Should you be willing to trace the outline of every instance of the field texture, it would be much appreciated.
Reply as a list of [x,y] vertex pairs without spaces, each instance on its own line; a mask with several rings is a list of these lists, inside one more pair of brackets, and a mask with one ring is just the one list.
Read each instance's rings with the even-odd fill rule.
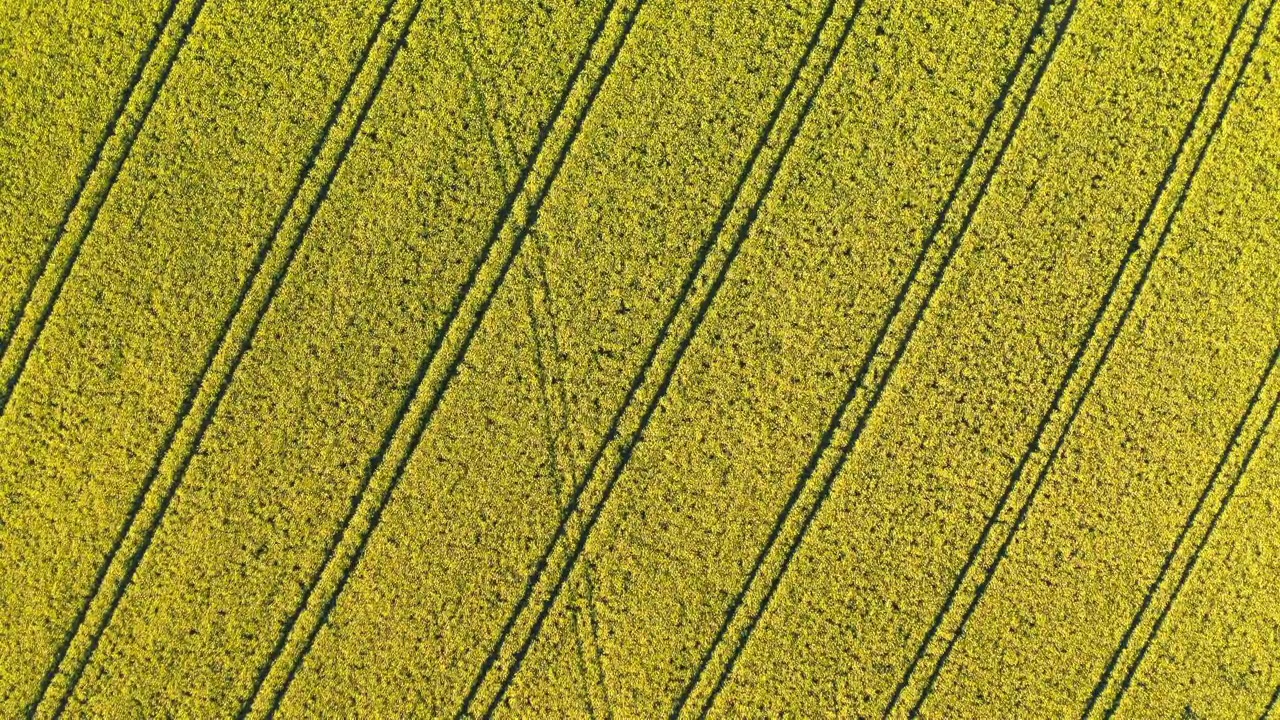
[[0,4],[0,717],[1025,718],[1280,718],[1280,98],[1280,14],[1270,0],[191,0],[10,0]]

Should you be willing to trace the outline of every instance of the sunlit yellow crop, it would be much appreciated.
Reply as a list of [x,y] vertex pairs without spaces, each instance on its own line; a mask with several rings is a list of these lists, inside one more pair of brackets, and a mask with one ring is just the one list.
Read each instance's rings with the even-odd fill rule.
[[132,0],[56,3],[16,0],[0,13],[0,717],[486,717],[1253,718],[1280,713],[1280,481],[1276,424],[1280,379],[1280,28],[1272,0],[1187,3],[1077,0],[315,0]]

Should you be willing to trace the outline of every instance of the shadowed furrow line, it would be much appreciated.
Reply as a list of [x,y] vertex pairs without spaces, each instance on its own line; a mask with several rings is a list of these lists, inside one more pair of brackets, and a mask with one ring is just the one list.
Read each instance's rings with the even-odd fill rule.
[[[200,374],[188,389],[188,393],[157,454],[126,521],[99,573],[99,583],[84,605],[68,647],[79,633],[93,603],[101,596],[113,568],[121,575],[111,594],[105,611],[88,636],[88,645],[67,671],[70,677],[53,714],[61,716],[146,553],[225,394],[270,305],[274,299],[339,169],[343,164],[407,32],[408,22],[393,44],[334,159],[307,208],[305,214],[259,302],[247,305],[286,221],[295,208],[302,189],[313,176],[317,161],[327,146],[349,97],[390,17],[395,0],[388,0],[330,114],[302,167],[267,241],[261,245],[229,313],[223,321],[219,339],[211,346]],[[180,430],[186,424],[201,395],[210,396],[187,450],[178,460],[170,482],[158,485],[164,463],[169,459]],[[137,528],[142,517],[145,523],[136,547],[121,561],[120,556],[126,542]],[[227,350],[237,321],[251,312],[252,316],[233,350]],[[213,373],[214,363],[225,352],[231,352],[224,373]],[[148,515],[142,511],[153,503],[156,509]]]
[[[1132,681],[1185,585],[1233,497],[1274,417],[1280,398],[1278,393],[1244,456],[1240,466],[1210,520],[1207,528],[1192,552],[1175,585],[1171,594],[1162,607],[1150,633],[1146,638],[1120,684],[1119,690],[1106,711],[1104,718],[1112,718],[1118,710]],[[1280,345],[1273,353],[1268,367],[1235,435],[1228,444],[1218,468],[1220,471],[1240,439],[1239,435],[1252,411],[1280,355]],[[1189,529],[1195,518],[1193,513],[1183,531]],[[1218,479],[1216,472],[1213,481]]]
[[[769,134],[779,115],[787,94],[783,92],[765,129],[760,135],[749,160],[739,175],[733,192],[723,205],[708,239],[700,249],[693,266],[687,275],[677,299],[664,321],[625,397],[611,419],[608,429],[590,462],[582,483],[577,484],[569,501],[562,512],[558,526],[539,560],[522,596],[515,606],[491,651],[482,665],[459,713],[460,716],[466,712],[501,650],[503,644],[530,600],[540,578],[557,543],[566,531],[569,520],[579,504],[587,483],[611,441],[620,434],[619,429],[623,416],[643,384],[648,370],[653,363],[679,312],[686,302],[696,280],[742,189],[745,185],[756,160],[766,144]],[[802,60],[795,69],[788,87],[793,87],[817,40],[819,34],[815,32]],[[834,5],[834,0],[828,7],[824,23]]]
[[[80,203],[90,179],[100,163],[108,141],[115,135],[118,124],[124,114],[177,7],[179,0],[170,0],[148,43],[138,58],[125,90],[119,99],[88,161],[77,178],[75,189],[66,204],[63,215],[52,236],[46,243],[36,266],[29,275],[18,304],[9,320],[4,335],[0,337],[0,360],[4,357],[17,328],[21,324],[38,283],[48,273],[50,262],[57,247],[64,236],[72,215]],[[5,403],[0,399],[0,408]]]
[[[1241,416],[1215,468],[1167,554],[1159,572],[1151,584],[1139,608],[1110,658],[1081,715],[1082,720],[1088,717],[1102,697],[1123,654],[1127,649],[1170,570],[1182,546],[1212,493],[1218,486],[1232,452],[1240,443],[1247,421],[1253,414],[1254,409],[1260,399],[1263,389],[1275,366],[1278,355],[1273,354],[1244,412]],[[1149,635],[1144,646],[1151,640]]]
[[[1082,720],[1090,715],[1109,685],[1112,675],[1148,610],[1192,527],[1195,523],[1211,493],[1217,485],[1231,451],[1236,445],[1269,377],[1273,371],[1280,353],[1279,347],[1272,357],[1254,394],[1210,480],[1201,494],[1167,555],[1159,573],[1151,585],[1139,608],[1110,659],[1093,691],[1082,715]],[[1137,657],[1130,666],[1121,687],[1106,714],[1107,718],[1113,715],[1137,667],[1154,637],[1157,629],[1153,629],[1144,642]],[[1273,2],[1262,21],[1254,41],[1255,47],[1269,18]],[[1160,615],[1161,621],[1173,601],[1171,597]],[[1192,554],[1192,564],[1198,555],[1198,550]],[[1228,498],[1234,490],[1234,482],[1228,492]]]
[[590,670],[586,655],[581,628],[582,619],[580,611],[574,609],[573,616],[575,647],[579,664],[579,670],[585,680],[581,683],[582,697],[587,710],[588,720],[596,720],[596,713],[590,685]]
[[[240,707],[237,717],[247,717],[285,646],[299,618],[307,605],[324,570],[330,563],[341,538],[346,532],[374,473],[388,450],[397,429],[406,414],[431,362],[439,348],[445,334],[455,319],[468,290],[473,283],[498,234],[518,196],[525,178],[513,190],[505,187],[507,181],[504,163],[495,139],[479,76],[466,42],[462,41],[460,45],[475,94],[486,122],[486,132],[495,165],[498,169],[507,194],[487,243],[471,269],[470,275],[455,295],[448,313],[413,381],[397,409],[395,419],[384,432],[379,447],[367,464],[357,491],[350,500],[347,512],[337,531],[326,546],[324,558],[307,582],[303,596],[282,627],[270,653],[258,670],[251,691]],[[461,20],[453,13],[454,24],[461,38]],[[548,126],[544,130],[539,142],[546,137]]]
[[[145,99],[137,121],[131,130],[126,128],[120,156],[113,160],[105,189],[93,200],[84,226],[60,272],[58,279],[36,322],[36,328],[28,344],[24,347],[19,365],[0,393],[0,416],[5,412],[8,402],[58,298],[101,207],[105,203],[119,173],[169,76],[171,70],[203,8],[203,0],[197,0],[191,13],[183,24],[173,50],[164,60],[164,64],[150,94]],[[56,236],[47,249],[39,274],[27,289],[18,314],[11,324],[9,341],[20,324],[36,286],[49,270],[48,262],[64,238],[70,218],[79,205],[88,182],[96,171],[108,141],[113,135],[154,53],[170,24],[178,3],[174,0],[166,9],[163,19],[137,66],[128,89],[101,139],[59,226]],[[43,700],[88,610],[89,604],[100,588],[105,576],[105,564],[96,577],[89,596],[55,654],[53,661],[42,678],[36,694],[23,711],[26,716],[32,718]],[[7,350],[12,346],[6,345],[0,352],[0,366],[7,358]]]
[[1280,686],[1279,684],[1273,693],[1267,705],[1260,716],[1259,720],[1269,720],[1277,706],[1280,706]]
[[[599,20],[564,89],[557,106],[542,131],[522,175],[499,214],[486,247],[473,267],[469,278],[456,294],[448,319],[422,363],[394,421],[385,434],[382,446],[369,464],[362,486],[353,498],[348,514],[298,607],[277,644],[266,673],[277,666],[300,617],[312,603],[323,575],[341,557],[350,557],[342,565],[332,590],[324,595],[318,618],[306,632],[300,647],[273,693],[265,715],[274,716],[366,549],[386,507],[450,382],[456,376],[471,342],[538,217],[543,204],[625,42],[644,0],[640,1],[624,23],[623,28],[570,127],[546,177],[542,181],[527,212],[524,225],[512,229],[516,236],[487,290],[482,293],[479,303],[436,388],[419,415],[385,488],[372,495],[368,493],[378,469],[382,467],[396,436],[409,419],[410,412],[456,317],[461,313],[461,306],[474,297],[471,290],[486,266],[515,206],[540,158],[548,137],[564,111],[617,3],[611,0]],[[368,521],[353,534],[350,529],[366,499],[372,498]],[[241,718],[248,715],[265,685],[265,677],[241,711]],[[354,536],[355,549],[339,556],[338,549]]]
[[816,469],[819,460],[833,441],[839,422],[856,396],[856,391],[865,379],[873,359],[880,349],[909,292],[922,268],[929,251],[938,237],[944,221],[967,179],[970,170],[987,137],[1020,69],[1030,52],[1032,42],[1043,21],[1051,0],[1042,3],[1037,22],[984,124],[978,140],[966,159],[959,176],[943,205],[940,213],[915,259],[912,268],[891,305],[892,309],[881,326],[848,391],[837,409],[775,522],[740,590],[729,606],[724,618],[699,664],[674,705],[670,716],[673,720],[679,716],[695,691],[742,605],[750,588],[754,585],[766,559],[779,540],[782,530]]
[[[1204,140],[1160,232],[1156,243],[1128,297],[1126,304],[1071,409],[1065,423],[1013,523],[960,619],[956,630],[947,643],[929,676],[922,694],[912,710],[912,717],[917,715],[934,687],[941,671],[1003,561],[1014,538],[1024,522],[1034,501],[1054,464],[1076,419],[1148,280],[1153,265],[1169,235],[1210,146],[1233,100],[1266,22],[1265,18],[1240,67],[1226,98]],[[1218,76],[1216,72],[1208,84],[1196,111],[1149,208],[1149,212],[1135,235],[1128,254],[1118,271],[1111,290],[1101,306],[1082,348],[1087,348],[1111,301],[1113,292],[1140,243],[1148,222],[1172,178],[1178,159],[1196,124]],[[1016,483],[1029,458],[1041,444],[1043,433],[1037,433],[1020,462],[1010,486]],[[1063,395],[1084,353],[1080,351],[1061,387]],[[999,507],[992,517],[999,516]]]
[[[912,661],[900,681],[892,699],[884,714],[885,719],[893,711],[950,612],[964,585],[1012,495],[1035,451],[1039,447],[1053,417],[1059,410],[1072,380],[1075,376],[1130,263],[1140,247],[1139,240],[1149,224],[1199,116],[1202,111],[1213,83],[1209,82],[1206,86],[1198,106],[1161,181],[1131,242],[1127,252],[1116,272],[1098,310],[1055,393],[1049,409],[1041,418],[1032,441],[1024,452],[965,562],[955,579],[947,596],[922,640]],[[1224,48],[1218,68],[1227,55]]]
[[[48,246],[36,279],[24,299],[18,315],[11,322],[12,329],[0,354],[0,372],[6,373],[0,391],[0,418],[4,415],[15,388],[22,376],[87,238],[91,234],[100,211],[107,201],[118,177],[170,74],[171,70],[203,8],[204,0],[195,0],[191,13],[182,24],[172,50],[162,61],[159,75],[141,101],[136,122],[127,123],[120,135],[119,152],[109,160],[102,190],[91,195],[82,221],[74,232],[66,257],[58,265],[53,257],[64,243],[68,225],[83,201],[83,193],[98,171],[107,142],[117,131],[139,82],[149,66],[151,57],[171,24],[173,7],[166,11],[165,20],[135,71],[129,89],[119,107],[120,113],[113,118],[91,162],[89,171],[82,176],[85,181],[78,189],[53,240]],[[56,263],[56,279],[33,322],[28,339],[23,341],[17,337],[35,291]],[[12,355],[11,351],[18,353],[12,369],[7,371]]]
[[[560,540],[566,537],[568,522],[582,505],[582,499],[613,440],[621,437],[620,424],[642,388],[682,309],[687,307],[695,285],[726,225],[802,74],[836,6],[833,0],[827,6],[784,90],[780,95],[770,116],[706,240],[700,249],[677,298],[666,318],[624,400],[616,412],[568,506],[525,588],[524,593],[478,674],[458,714],[461,718],[471,713],[471,706],[532,597]],[[826,79],[861,7],[859,0],[845,25],[845,30],[770,167],[764,185],[712,280],[687,329],[677,344],[654,395],[647,404],[636,429],[629,433],[611,476],[606,482],[597,501],[589,504],[590,511],[575,543],[518,649],[513,652],[510,666],[483,715],[491,716],[505,695],[580,556],[592,529],[659,403],[664,396],[679,363],[723,282],[775,180],[778,170],[798,135],[816,96]]]
[[[872,394],[842,447],[813,504],[802,520],[796,538],[783,555],[778,572],[773,576],[756,612],[750,618],[719,677],[701,708],[700,717],[706,717],[731,674],[751,636],[772,599],[804,539],[830,493],[835,482],[890,382],[937,290],[941,285],[948,269],[1011,145],[1050,65],[1076,9],[1076,0],[1072,0],[1059,23],[1049,46],[1029,85],[1024,101],[1018,108],[1002,141],[959,226],[954,234],[938,268],[879,381],[872,390]],[[1039,36],[1034,31],[1031,40]],[[940,216],[940,221],[945,221],[945,214]]]

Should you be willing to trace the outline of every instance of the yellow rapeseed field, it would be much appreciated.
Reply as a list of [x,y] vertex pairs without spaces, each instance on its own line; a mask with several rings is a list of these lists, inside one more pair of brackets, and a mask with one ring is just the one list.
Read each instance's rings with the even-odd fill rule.
[[1280,21],[1273,0],[444,0],[9,0],[0,18],[0,717],[1021,718],[1280,718],[1280,292]]

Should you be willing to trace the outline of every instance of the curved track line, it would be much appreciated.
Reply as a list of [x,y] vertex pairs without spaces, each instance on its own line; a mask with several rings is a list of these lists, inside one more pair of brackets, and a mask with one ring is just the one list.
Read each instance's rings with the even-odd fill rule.
[[[349,501],[347,512],[326,548],[324,558],[310,578],[302,597],[284,626],[270,655],[260,669],[253,689],[238,713],[239,718],[247,717],[271,670],[285,649],[288,640],[312,596],[324,572],[333,562],[337,551],[352,522],[377,470],[382,464],[447,335],[507,223],[540,155],[553,126],[560,116],[600,34],[616,0],[611,1],[601,16],[587,45],[573,69],[548,122],[543,125],[530,157],[516,183],[508,192],[491,228],[488,239],[470,269],[467,277],[455,293],[445,319],[419,365],[407,392],[403,397],[392,422],[384,431],[379,447],[366,465],[359,488]],[[470,53],[466,52],[466,62],[471,66]],[[500,161],[495,144],[495,162]],[[275,707],[280,702],[277,697],[272,703]],[[490,125],[489,139],[493,139]]]
[[[383,462],[445,340],[448,330],[452,327],[510,217],[542,152],[545,143],[568,102],[570,95],[586,65],[617,0],[610,0],[595,27],[569,78],[549,119],[542,127],[529,159],[515,185],[508,193],[491,229],[488,240],[473,264],[466,279],[455,294],[445,320],[420,364],[408,391],[404,396],[393,421],[384,432],[381,444],[368,463],[359,488],[350,501],[347,513],[326,550],[325,557],[314,573],[301,600],[285,625],[270,656],[260,672],[253,691],[240,710],[238,717],[247,717],[270,671],[285,649],[288,639],[312,597],[325,570],[332,564],[376,472]],[[270,714],[274,714],[287,688],[314,640],[314,635],[306,642],[306,648],[290,669],[287,681],[272,700]],[[496,284],[490,291],[496,295]]]

